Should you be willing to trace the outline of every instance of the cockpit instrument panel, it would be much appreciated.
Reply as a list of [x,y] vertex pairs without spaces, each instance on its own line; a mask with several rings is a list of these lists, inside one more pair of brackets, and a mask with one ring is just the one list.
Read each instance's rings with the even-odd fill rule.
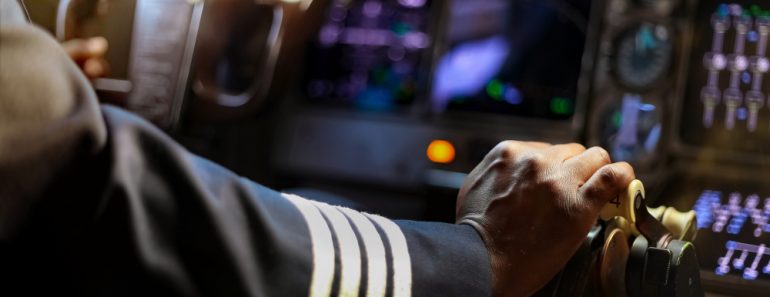
[[655,83],[665,77],[672,62],[673,46],[668,28],[660,24],[642,23],[621,34],[617,44],[614,60],[614,70],[620,83],[631,89],[643,89],[653,87]]
[[694,241],[704,286],[710,291],[735,296],[753,296],[770,291],[770,192],[765,166],[770,155],[770,88],[770,60],[767,49],[770,36],[770,5],[765,1],[662,1],[641,1],[609,0],[607,4],[593,77],[588,120],[591,128],[587,132],[589,144],[603,145],[611,154],[613,159],[633,162],[637,174],[660,183],[656,203],[696,212],[698,234]]
[[770,92],[770,61],[767,56],[768,39],[770,34],[770,4],[762,1],[711,1],[699,1],[695,14],[694,33],[689,65],[687,90],[681,114],[681,124],[679,133],[683,142],[689,146],[741,153],[770,154],[770,110],[767,103]]
[[677,200],[662,203],[671,203],[681,209],[692,208],[696,213],[698,234],[694,242],[698,257],[701,274],[707,285],[719,285],[723,288],[729,288],[732,295],[751,296],[760,291],[765,292],[770,288],[770,220],[770,188],[759,183],[749,182],[745,179],[738,177],[731,179],[695,174],[685,178],[673,178],[665,190],[665,198]]
[[309,52],[309,62],[304,89],[305,93],[312,101],[352,107],[356,109],[386,111],[403,108],[412,104],[427,83],[427,63],[426,54],[434,43],[428,31],[433,15],[431,9],[431,0],[382,0],[350,1],[336,0],[328,7],[326,18],[319,31]]
[[419,101],[419,108],[433,114],[457,113],[496,114],[553,119],[570,119],[574,113],[583,52],[585,47],[591,7],[590,0],[509,1],[501,0],[480,1],[456,0],[439,3],[423,0],[389,0],[345,1],[339,0],[331,4],[310,51],[303,90],[311,102],[352,107],[356,109],[388,111],[402,109]]
[[686,31],[686,10],[680,0],[641,0],[637,1],[611,0],[606,2],[601,18],[603,22],[599,31],[596,59],[593,64],[594,69],[586,75],[592,77],[589,89],[587,119],[589,128],[586,134],[590,145],[599,145],[607,149],[615,161],[629,161],[642,171],[658,166],[666,145],[669,109],[672,102],[678,101],[677,88],[679,79],[676,74],[680,68],[682,41]]
[[447,49],[438,59],[434,71],[431,101],[432,110],[437,113],[459,111],[484,112],[555,119],[568,119],[574,114],[578,80],[581,69],[581,59],[585,45],[591,2],[583,0],[557,1],[506,1],[502,0],[482,1],[450,0],[450,10],[445,38]]
[[733,275],[748,280],[757,280],[770,281],[770,248],[768,238],[764,233],[770,233],[770,225],[767,220],[770,215],[770,198],[753,193],[747,194],[736,191],[728,192],[716,190],[704,189],[693,208],[696,210],[701,237],[700,241],[714,249],[705,249],[701,255],[702,267],[713,268],[714,275],[721,276]]

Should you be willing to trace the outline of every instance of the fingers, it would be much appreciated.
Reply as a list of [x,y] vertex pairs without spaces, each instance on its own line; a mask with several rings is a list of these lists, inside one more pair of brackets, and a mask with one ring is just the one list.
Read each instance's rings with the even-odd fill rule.
[[528,149],[541,149],[546,148],[552,146],[551,144],[543,142],[531,141],[522,141],[509,140],[501,142],[497,146],[502,146],[507,149],[517,151]]
[[507,159],[511,159],[515,158],[519,156],[524,152],[531,150],[543,149],[552,145],[542,142],[529,142],[508,140],[501,142],[493,149],[489,155],[493,156],[493,158],[501,157]]
[[576,143],[570,143],[568,144],[564,144],[554,145],[546,149],[546,152],[545,152],[549,159],[561,162],[569,159],[584,152],[586,149],[583,145]]
[[541,149],[546,148],[552,146],[552,144],[543,142],[531,141],[527,141],[529,142],[522,142],[526,145],[532,148],[537,149]]
[[109,66],[106,60],[99,58],[93,58],[85,61],[83,64],[82,68],[87,77],[92,78],[96,78],[105,76],[109,71]]
[[565,161],[566,168],[580,181],[586,182],[597,170],[611,162],[608,152],[600,147],[592,147]]
[[584,185],[579,190],[586,201],[592,204],[598,212],[605,204],[618,195],[627,187],[629,183],[635,179],[635,175],[632,167],[627,162],[619,162],[606,165],[602,167],[592,175]]
[[106,39],[102,37],[95,37],[87,39],[75,39],[64,42],[62,45],[67,53],[76,63],[80,65],[84,73],[90,78],[100,77],[106,75],[108,71],[108,63],[103,58],[108,48],[108,44]]
[[94,37],[87,39],[75,39],[66,41],[62,45],[69,56],[77,62],[94,58],[102,58],[108,49],[108,41],[103,37]]

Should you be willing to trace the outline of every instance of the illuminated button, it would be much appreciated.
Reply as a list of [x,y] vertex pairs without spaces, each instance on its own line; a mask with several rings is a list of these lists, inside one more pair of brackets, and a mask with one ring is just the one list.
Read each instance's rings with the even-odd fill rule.
[[409,7],[415,8],[422,7],[426,4],[426,0],[399,0],[398,2],[404,6]]
[[429,160],[435,163],[446,164],[451,163],[455,158],[456,153],[454,145],[450,142],[445,140],[433,140],[429,145],[427,149],[427,156]]
[[707,69],[714,70],[722,70],[726,68],[727,64],[727,60],[725,56],[721,53],[717,53],[709,52],[704,57],[704,64]]
[[565,115],[573,113],[573,108],[571,100],[563,97],[555,97],[551,99],[550,106],[551,112],[555,114],[561,115]]
[[758,40],[758,36],[757,31],[753,30],[752,30],[747,33],[747,40],[750,42],[757,42]]
[[747,71],[746,73],[745,71],[741,73],[741,81],[745,84],[750,84],[751,82],[751,76]]
[[513,86],[507,86],[504,92],[503,97],[508,104],[516,105],[521,104],[523,100],[521,92],[515,87]]
[[721,276],[722,276],[726,275],[729,271],[729,266],[720,266],[716,269],[715,273],[716,275]]
[[728,59],[729,67],[730,65],[731,70],[736,71],[743,71],[747,69],[749,65],[749,61],[748,61],[747,57],[740,55],[730,55]]
[[490,81],[487,85],[486,89],[487,93],[492,99],[497,100],[501,100],[502,97],[504,93],[505,89],[504,85],[498,80],[495,79]]

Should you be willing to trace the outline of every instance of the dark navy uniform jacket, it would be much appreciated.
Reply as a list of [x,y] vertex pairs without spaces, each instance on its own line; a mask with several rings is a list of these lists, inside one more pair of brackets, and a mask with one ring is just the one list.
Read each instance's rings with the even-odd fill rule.
[[470,226],[428,222],[396,221],[277,192],[243,178],[189,152],[141,118],[113,107],[100,107],[88,81],[52,38],[26,22],[16,0],[0,0],[0,296],[421,296],[481,296],[490,295],[490,257],[476,231]]

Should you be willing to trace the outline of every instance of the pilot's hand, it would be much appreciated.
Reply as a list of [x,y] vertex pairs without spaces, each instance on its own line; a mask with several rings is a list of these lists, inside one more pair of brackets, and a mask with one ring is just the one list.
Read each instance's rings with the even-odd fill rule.
[[102,37],[93,37],[86,39],[74,39],[65,41],[62,45],[68,54],[81,68],[88,78],[95,78],[105,76],[108,72],[108,64],[104,58],[104,56],[108,48],[108,43],[106,39]]
[[537,142],[505,141],[496,146],[469,175],[459,193],[457,204],[457,222],[470,224],[480,233],[490,253],[492,266],[493,296],[529,296],[548,282],[567,262],[576,251],[597,219],[602,206],[619,194],[634,178],[633,168],[627,163],[610,163],[610,158],[604,149],[596,147],[587,150],[580,144],[551,145]]

